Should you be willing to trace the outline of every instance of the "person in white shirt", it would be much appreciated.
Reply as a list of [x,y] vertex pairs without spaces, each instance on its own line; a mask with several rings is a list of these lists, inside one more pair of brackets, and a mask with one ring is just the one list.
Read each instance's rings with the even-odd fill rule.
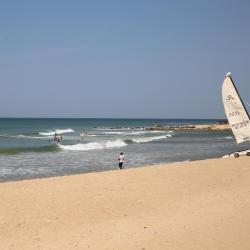
[[124,161],[125,160],[123,152],[122,151],[118,157],[119,168],[122,169]]

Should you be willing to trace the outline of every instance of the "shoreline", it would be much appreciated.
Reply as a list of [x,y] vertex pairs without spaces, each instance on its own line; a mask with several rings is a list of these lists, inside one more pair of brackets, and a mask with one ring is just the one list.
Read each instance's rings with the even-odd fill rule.
[[149,165],[143,165],[131,167],[124,167],[123,165],[123,169],[119,169],[118,166],[116,169],[112,169],[93,171],[78,173],[71,173],[67,174],[50,176],[34,177],[27,178],[21,179],[6,180],[0,181],[0,185],[3,183],[5,183],[20,182],[25,181],[40,180],[44,179],[57,178],[71,176],[83,175],[88,174],[92,174],[105,172],[120,171],[132,169],[141,168],[156,167],[164,165],[165,166],[173,164],[179,164],[188,162],[201,161],[206,160],[215,159],[217,158],[207,158],[209,159],[195,160],[188,160],[172,162],[157,163]]
[[221,159],[224,157],[219,157],[221,158],[210,158],[194,160],[187,160],[172,162],[155,163],[155,164],[135,166],[133,167],[129,167],[123,166],[123,169],[119,169],[118,167],[114,169],[112,169],[93,171],[78,173],[71,173],[67,174],[50,176],[34,177],[27,178],[21,179],[6,180],[0,181],[0,185],[6,183],[18,182],[27,181],[33,181],[53,178],[57,178],[74,176],[83,175],[94,174],[117,171],[121,171],[133,169],[142,168],[149,168],[165,166],[173,165],[178,164],[183,164],[191,162],[202,161],[204,161],[216,159]]
[[114,170],[65,176],[0,183],[0,195],[2,202],[0,209],[0,249],[23,249],[27,250],[46,249],[158,249],[248,249],[250,242],[249,230],[250,226],[250,217],[249,213],[250,205],[250,157],[241,157],[237,159],[214,159],[176,163],[155,165],[119,170]]

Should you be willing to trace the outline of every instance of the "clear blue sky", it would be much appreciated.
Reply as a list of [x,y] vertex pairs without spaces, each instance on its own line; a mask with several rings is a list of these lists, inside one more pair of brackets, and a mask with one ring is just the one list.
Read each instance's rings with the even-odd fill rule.
[[109,1],[46,1],[1,1],[0,10],[0,117],[72,117],[157,118],[225,118],[221,97],[221,86],[225,73],[230,70],[244,100],[250,102],[250,79],[248,75],[250,68],[250,0],[218,0],[162,1],[158,0],[146,1],[139,0]]

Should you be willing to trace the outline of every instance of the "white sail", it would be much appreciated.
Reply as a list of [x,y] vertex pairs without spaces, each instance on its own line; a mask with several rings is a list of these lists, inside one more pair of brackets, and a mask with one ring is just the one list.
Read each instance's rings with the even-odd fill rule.
[[241,143],[245,141],[249,141],[250,139],[250,121],[249,116],[235,86],[231,77],[230,73],[228,73],[223,83],[222,88],[222,97],[226,115],[227,115],[228,121],[230,125],[236,139],[237,143]]

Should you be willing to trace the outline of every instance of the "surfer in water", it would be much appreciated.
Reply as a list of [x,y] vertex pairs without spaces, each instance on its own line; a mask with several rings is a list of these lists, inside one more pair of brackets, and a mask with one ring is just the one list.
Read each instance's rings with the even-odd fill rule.
[[86,130],[84,130],[80,133],[80,137],[82,141],[83,139],[87,134]]
[[54,140],[54,141],[59,143],[60,141],[61,139],[62,141],[62,136],[59,136],[55,131]]

